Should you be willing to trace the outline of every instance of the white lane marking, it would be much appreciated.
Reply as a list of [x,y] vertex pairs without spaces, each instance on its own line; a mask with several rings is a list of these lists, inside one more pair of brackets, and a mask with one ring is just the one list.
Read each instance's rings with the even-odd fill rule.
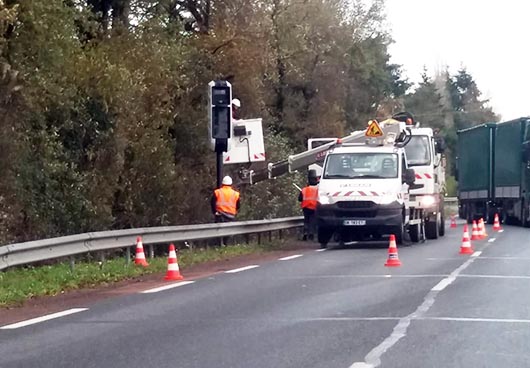
[[[386,338],[377,346],[370,351],[365,357],[364,362],[356,362],[351,365],[350,368],[355,368],[364,367],[359,363],[364,363],[373,368],[378,367],[381,363],[381,358],[384,353],[391,348],[402,338],[406,336],[408,328],[412,320],[424,316],[433,305],[436,297],[440,291],[430,290],[425,297],[423,303],[418,306],[416,310],[407,316],[400,319],[398,323],[394,328],[390,336]],[[477,257],[470,257],[467,261],[453,271],[446,280],[448,283],[452,283],[459,275],[477,259]],[[486,243],[484,250],[488,245]]]
[[498,319],[492,318],[494,319],[486,318],[468,318],[448,317],[421,317],[416,320],[436,320],[445,321],[468,322],[482,322],[505,323],[523,323],[530,324],[530,320],[526,319]]
[[449,257],[445,258],[442,257],[438,258],[427,258],[427,260],[432,261],[440,261],[453,260],[457,260],[461,261],[463,259],[460,257]]
[[320,249],[314,250],[317,252],[322,252],[328,250],[326,248],[324,249]]
[[471,278],[486,278],[505,279],[530,279],[530,276],[526,276],[522,275],[520,276],[516,275],[512,276],[508,275],[480,275],[466,274],[462,274],[458,276],[460,277]]
[[526,261],[530,260],[530,257],[522,257],[504,256],[484,256],[479,258],[482,260],[511,260]]
[[224,272],[229,274],[234,273],[236,273],[252,269],[259,267],[259,265],[250,265],[252,266],[248,266],[240,268],[227,271]]
[[159,287],[142,291],[139,293],[154,293],[167,290],[178,287],[194,283],[196,281],[184,281],[176,283],[175,283]]
[[288,278],[301,279],[316,279],[339,278],[438,278],[450,276],[446,274],[417,274],[419,275],[399,274],[391,275],[387,274],[381,275],[383,274],[376,274],[374,275],[320,275],[312,276],[314,275],[288,277]]
[[370,364],[363,362],[356,362],[350,367],[353,368],[373,368],[374,366]]
[[0,329],[15,329],[42,322],[50,320],[77,313],[88,310],[88,308],[74,308],[71,309],[43,316],[16,323],[0,327]]
[[496,238],[492,238],[487,241],[490,243],[495,242]]
[[502,229],[497,232],[501,233],[504,232],[504,229]]
[[300,254],[296,255],[294,255],[285,257],[278,259],[281,261],[285,261],[294,259],[304,256]]
[[472,257],[479,257],[482,253],[482,251],[478,251],[474,252],[471,256]]
[[396,321],[400,319],[400,317],[321,317],[323,318],[302,319],[304,321],[385,321],[392,320]]
[[454,280],[455,279],[446,278],[442,280],[430,290],[434,291],[441,291],[451,284]]

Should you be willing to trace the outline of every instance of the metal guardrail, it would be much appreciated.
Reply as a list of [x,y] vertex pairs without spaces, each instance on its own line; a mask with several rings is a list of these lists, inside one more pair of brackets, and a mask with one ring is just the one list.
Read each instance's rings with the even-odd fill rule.
[[[154,244],[212,239],[228,236],[245,235],[275,231],[299,227],[303,226],[303,217],[291,217],[278,219],[246,221],[227,223],[190,225],[163,227],[141,228],[134,229],[96,232],[88,233],[0,246],[0,271],[9,267],[93,252],[133,247],[137,237],[142,236],[144,244]],[[445,204],[457,204],[457,197],[445,197]]]
[[144,244],[153,244],[213,239],[227,236],[244,235],[289,229],[303,226],[303,217],[291,217],[289,218],[223,223],[144,228],[87,233],[48,239],[12,244],[0,247],[0,271],[9,267],[92,252],[132,247],[135,243],[138,236],[142,236]]
[[458,198],[456,197],[445,197],[444,199],[444,203],[447,204],[457,204],[458,202]]

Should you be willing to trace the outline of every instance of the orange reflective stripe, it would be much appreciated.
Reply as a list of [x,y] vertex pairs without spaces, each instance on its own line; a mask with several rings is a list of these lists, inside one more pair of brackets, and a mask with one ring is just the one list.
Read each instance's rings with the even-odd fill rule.
[[239,192],[238,192],[227,186],[223,186],[222,188],[215,190],[216,202],[216,211],[232,215],[236,215],[237,211],[237,202],[239,198]]
[[303,199],[301,204],[302,208],[312,209],[316,209],[318,198],[318,188],[315,186],[307,186],[302,189],[302,193]]

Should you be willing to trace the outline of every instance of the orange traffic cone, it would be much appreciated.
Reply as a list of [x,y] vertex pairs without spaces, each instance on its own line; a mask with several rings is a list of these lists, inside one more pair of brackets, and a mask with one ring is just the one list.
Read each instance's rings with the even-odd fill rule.
[[391,236],[390,234],[390,239],[388,253],[388,258],[384,266],[389,267],[396,267],[401,266],[401,263],[398,257],[398,253],[396,245],[395,235],[393,233]]
[[169,251],[168,262],[168,266],[166,276],[163,278],[166,280],[182,280],[184,279],[182,275],[180,273],[177,258],[175,249],[174,244],[170,244]]
[[482,218],[479,221],[479,234],[482,239],[484,239],[488,237],[488,235],[486,231],[486,227],[484,222]]
[[146,267],[149,265],[146,260],[144,252],[142,238],[139,236],[137,237],[136,246],[135,265],[140,265],[144,267]]
[[451,215],[451,223],[450,228],[457,228],[456,220],[456,216],[455,215]]
[[503,229],[501,228],[498,214],[496,213],[494,218],[493,231],[499,231]]
[[462,242],[459,254],[472,254],[474,251],[469,238],[468,225],[464,225],[464,230]]
[[480,240],[480,234],[478,229],[477,222],[474,220],[473,219],[472,232],[471,240]]

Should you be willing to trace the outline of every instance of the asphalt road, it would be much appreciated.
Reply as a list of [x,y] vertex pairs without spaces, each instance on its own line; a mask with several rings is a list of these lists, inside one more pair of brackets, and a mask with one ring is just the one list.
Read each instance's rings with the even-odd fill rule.
[[229,368],[295,367],[344,368],[355,367],[530,367],[530,230],[508,226],[503,233],[495,233],[489,228],[490,240],[473,242],[476,252],[473,256],[458,255],[462,234],[462,226],[455,230],[449,228],[445,238],[398,249],[403,266],[393,269],[385,268],[387,245],[358,245],[348,248],[306,252],[300,257],[282,261],[265,262],[258,267],[234,273],[224,273],[198,280],[193,283],[155,293],[129,295],[100,301],[77,313],[16,329],[0,329],[0,368],[25,367],[96,367],[129,368],[134,367]]

